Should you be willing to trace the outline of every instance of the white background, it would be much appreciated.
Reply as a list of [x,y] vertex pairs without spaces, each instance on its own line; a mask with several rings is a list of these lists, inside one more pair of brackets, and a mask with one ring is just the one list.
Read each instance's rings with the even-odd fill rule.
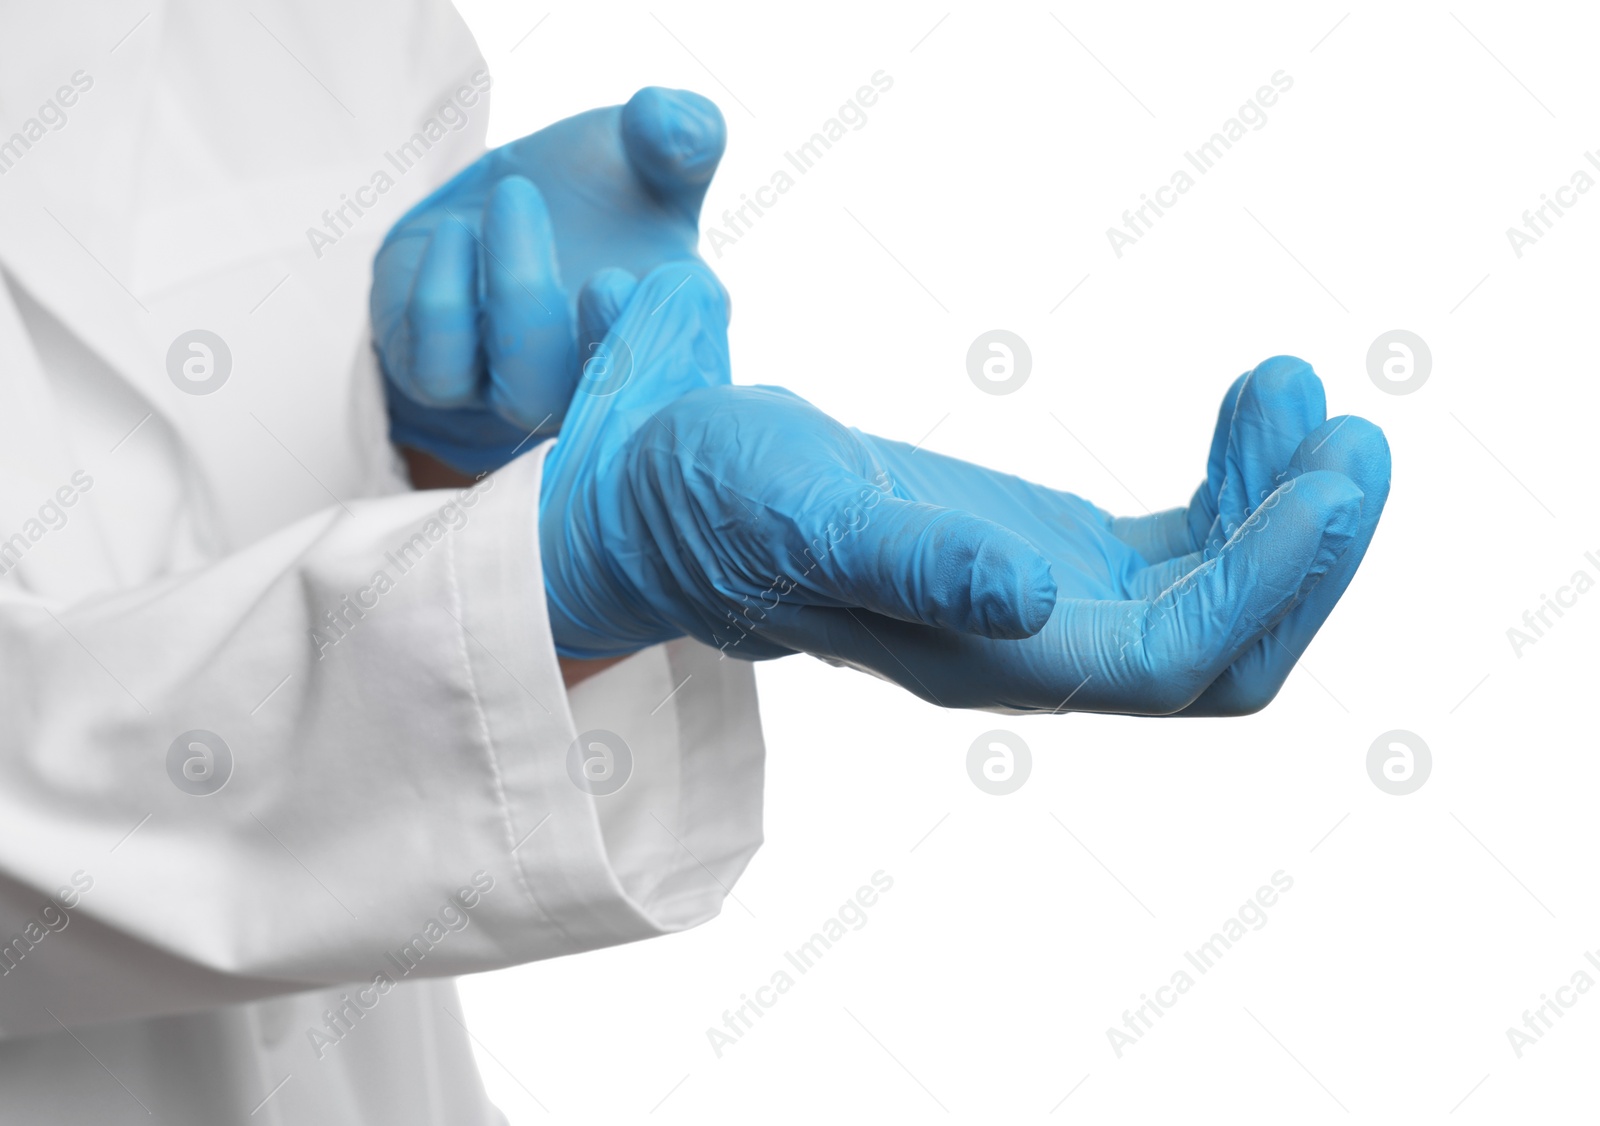
[[[1519,1060],[1505,1034],[1600,949],[1595,874],[1593,684],[1600,592],[1587,595],[1519,658],[1505,633],[1600,550],[1592,503],[1596,190],[1518,259],[1504,233],[1599,150],[1593,24],[1574,6],[1161,6],[567,5],[555,9],[463,2],[495,80],[492,144],[652,84],[693,88],[717,100],[729,121],[730,150],[705,206],[708,222],[755,188],[879,69],[894,87],[742,240],[711,261],[734,295],[735,379],[786,385],[849,423],[1071,489],[1119,512],[1183,503],[1200,477],[1216,407],[1231,378],[1276,352],[1308,358],[1326,383],[1331,413],[1360,413],[1384,427],[1394,451],[1394,493],[1363,570],[1273,707],[1248,720],[1164,721],[943,712],[876,681],[796,657],[758,670],[769,755],[765,843],[719,920],[681,936],[473,978],[462,984],[490,1090],[514,1123],[646,1116],[666,1121],[1118,1120],[1501,1122],[1592,1114],[1600,991],[1585,996]],[[717,1059],[705,1035],[878,869],[894,889],[738,1043]],[[1121,260],[1104,234],[1280,69],[1294,88]],[[1280,868],[1294,889],[1122,1059],[1106,1035]],[[970,341],[997,326],[1022,334],[1035,358],[1027,385],[1007,397],[981,393],[964,371]],[[1415,731],[1432,748],[1433,773],[1414,795],[1384,794],[1366,774],[1368,745],[1394,727]],[[1386,394],[1367,376],[1368,345],[1394,327],[1419,332],[1433,352],[1432,377],[1410,396]],[[986,796],[966,776],[968,745],[1001,726],[1032,747],[1033,775],[1013,796]]]

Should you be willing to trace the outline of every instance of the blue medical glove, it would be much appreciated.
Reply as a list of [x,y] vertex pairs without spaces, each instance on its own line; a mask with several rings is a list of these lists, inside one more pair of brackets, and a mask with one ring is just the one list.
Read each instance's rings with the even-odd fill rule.
[[1046,629],[1025,641],[996,643],[973,638],[929,637],[929,631],[859,612],[777,609],[763,632],[831,660],[872,670],[939,704],[1018,711],[1090,711],[1201,716],[1248,714],[1269,704],[1352,579],[1376,530],[1389,490],[1390,454],[1381,430],[1359,417],[1326,418],[1322,385],[1307,363],[1277,356],[1238,379],[1227,394],[1214,431],[1207,475],[1188,506],[1137,518],[1117,518],[1076,497],[899,443],[872,438],[878,457],[902,489],[982,512],[1024,536],[1051,560],[1061,599]]
[[[1391,471],[1390,451],[1382,430],[1367,420],[1349,415],[1326,418],[1323,387],[1309,365],[1291,357],[1276,357],[1236,380],[1219,416],[1206,480],[1188,508],[1120,522],[1120,533],[1170,573],[1214,553],[1226,530],[1247,518],[1254,498],[1263,497],[1278,485],[1313,471],[1336,471],[1353,481],[1363,494],[1360,525],[1349,548],[1319,584],[1268,633],[1247,649],[1181,714],[1218,716],[1250,714],[1266,706],[1273,698],[1354,577],[1375,532],[1389,494]],[[1176,527],[1198,528],[1205,513],[1215,513],[1203,547],[1171,533]]]
[[697,262],[661,266],[637,285],[618,270],[597,277],[579,300],[595,324],[613,322],[598,359],[627,378],[607,395],[580,388],[543,472],[540,529],[546,591],[557,652],[570,658],[605,658],[686,634],[749,659],[784,655],[798,647],[745,636],[741,624],[764,603],[860,608],[944,630],[1002,638],[1027,636],[1045,625],[1057,593],[1047,560],[1016,534],[978,515],[897,496],[861,438],[785,391],[730,387],[725,296],[708,268]]
[[421,450],[459,471],[472,474],[498,468],[533,440],[557,431],[580,377],[606,378],[585,366],[598,339],[583,336],[572,288],[608,266],[640,274],[665,261],[695,258],[700,204],[725,147],[726,130],[717,106],[697,94],[652,87],[640,90],[625,106],[588,111],[487,153],[407,213],[389,232],[375,260],[370,315],[384,377],[394,444]]
[[[633,381],[609,400],[580,398],[547,465],[541,522],[548,600],[558,647],[568,656],[606,656],[686,633],[737,657],[764,658],[800,650],[875,672],[938,704],[1006,710],[1090,710],[1158,714],[1246,710],[1263,705],[1294,661],[1254,656],[1274,632],[1303,649],[1349,578],[1377,518],[1365,519],[1360,488],[1341,470],[1380,450],[1385,483],[1388,459],[1376,431],[1352,419],[1350,440],[1305,433],[1298,465],[1277,447],[1320,409],[1320,384],[1296,361],[1273,361],[1235,384],[1214,444],[1213,471],[1189,508],[1133,521],[1117,520],[1070,494],[845,429],[787,391],[729,386],[715,287],[666,269],[641,285],[607,339],[607,347],[632,351]],[[1316,398],[1281,428],[1256,414],[1306,390],[1309,378]],[[628,287],[619,281],[610,296],[619,305]],[[1227,687],[1240,660],[1239,689]]]

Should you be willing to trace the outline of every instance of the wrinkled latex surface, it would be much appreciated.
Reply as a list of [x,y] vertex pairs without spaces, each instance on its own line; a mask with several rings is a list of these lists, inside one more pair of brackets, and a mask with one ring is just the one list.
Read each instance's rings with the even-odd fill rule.
[[876,673],[940,705],[1022,711],[1092,710],[1150,714],[1235,714],[1257,710],[1272,698],[1354,574],[1376,527],[1388,490],[1390,455],[1380,430],[1359,418],[1326,419],[1322,384],[1303,361],[1276,356],[1233,382],[1216,423],[1205,480],[1186,507],[1135,518],[1118,518],[1071,494],[846,428],[786,390],[730,386],[725,295],[703,264],[660,267],[638,284],[621,272],[602,276],[583,297],[592,327],[609,326],[600,355],[627,380],[599,395],[580,389],[545,469],[540,528],[552,625],[559,651],[574,658],[616,655],[687,633],[735,658],[760,659],[801,651]]
[[498,468],[537,439],[556,432],[598,339],[585,337],[577,304],[577,288],[602,269],[619,268],[638,275],[665,261],[696,258],[700,204],[726,144],[725,124],[715,105],[697,94],[651,87],[640,91],[624,106],[588,111],[487,153],[409,211],[389,232],[375,260],[370,313],[389,406],[392,441],[429,453],[457,470],[473,474]]

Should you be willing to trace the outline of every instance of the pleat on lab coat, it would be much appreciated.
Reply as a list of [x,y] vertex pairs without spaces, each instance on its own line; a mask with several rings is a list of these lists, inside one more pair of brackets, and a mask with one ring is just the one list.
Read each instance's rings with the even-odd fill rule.
[[[448,977],[665,933],[709,919],[759,843],[762,752],[749,668],[686,640],[644,652],[567,694],[550,644],[534,526],[542,448],[465,494],[409,492],[384,436],[381,396],[364,322],[371,256],[392,219],[481,150],[488,100],[481,100],[320,256],[305,235],[483,66],[467,31],[447,3],[258,2],[247,8],[191,1],[0,9],[0,38],[16,46],[0,75],[0,692],[0,1119],[56,1122],[305,1123],[492,1123]],[[594,798],[568,776],[568,747],[594,727],[617,733],[633,751],[634,775],[619,794]],[[229,380],[212,394],[186,394],[168,374],[171,341],[194,328],[217,333],[232,353]],[[220,737],[232,764],[225,786],[205,796],[184,791],[169,772],[169,747],[194,730]],[[79,91],[27,146],[2,147],[16,131],[64,86]]]

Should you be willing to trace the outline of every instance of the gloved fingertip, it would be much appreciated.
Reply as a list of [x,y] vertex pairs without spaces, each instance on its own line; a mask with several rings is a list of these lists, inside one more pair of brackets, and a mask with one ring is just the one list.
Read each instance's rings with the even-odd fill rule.
[[1325,469],[1341,472],[1356,482],[1366,492],[1378,484],[1387,489],[1391,463],[1389,443],[1382,429],[1367,419],[1347,415],[1331,418],[1307,436],[1291,464],[1291,470],[1302,472]]
[[716,312],[726,324],[728,305],[727,293],[710,267],[697,258],[676,260],[658,265],[640,281],[630,300],[643,307],[642,315],[651,316],[672,307],[672,303],[685,299],[696,303],[701,308]]
[[1009,534],[1006,538],[990,537],[979,546],[972,563],[972,627],[975,632],[993,639],[1017,640],[1035,635],[1044,628],[1054,610],[1058,588],[1048,561],[1020,537]]
[[636,172],[655,192],[697,206],[726,148],[726,123],[714,102],[694,92],[647,86],[636,93],[621,110],[622,141]]
[[1303,359],[1289,354],[1271,356],[1260,362],[1253,370],[1257,377],[1262,378],[1296,375],[1302,373],[1313,373],[1311,364]]
[[1316,470],[1302,475],[1285,487],[1292,497],[1292,505],[1304,511],[1319,524],[1319,538],[1301,589],[1302,595],[1324,575],[1348,548],[1359,532],[1364,496],[1359,486],[1344,474],[1329,470]]
[[1033,636],[1045,627],[1053,613],[1057,601],[1058,587],[1048,561],[1036,552],[1030,552],[1031,559],[1019,560],[1016,570],[1017,586],[1014,598],[1015,620],[1006,624],[1015,626],[1015,632],[1008,632],[1004,636],[1019,639]]
[[1322,382],[1308,361],[1289,355],[1278,355],[1264,360],[1252,370],[1245,393],[1267,410],[1295,414],[1311,420],[1313,425],[1326,417],[1325,391]]
[[905,534],[916,536],[916,551],[907,559],[910,599],[918,619],[936,626],[999,640],[1015,640],[1031,636],[1044,627],[1055,607],[1057,586],[1048,561],[1026,539],[1002,525],[972,513],[892,500],[881,509],[885,531],[893,532],[898,524],[901,535],[886,539],[885,544],[903,543]]

